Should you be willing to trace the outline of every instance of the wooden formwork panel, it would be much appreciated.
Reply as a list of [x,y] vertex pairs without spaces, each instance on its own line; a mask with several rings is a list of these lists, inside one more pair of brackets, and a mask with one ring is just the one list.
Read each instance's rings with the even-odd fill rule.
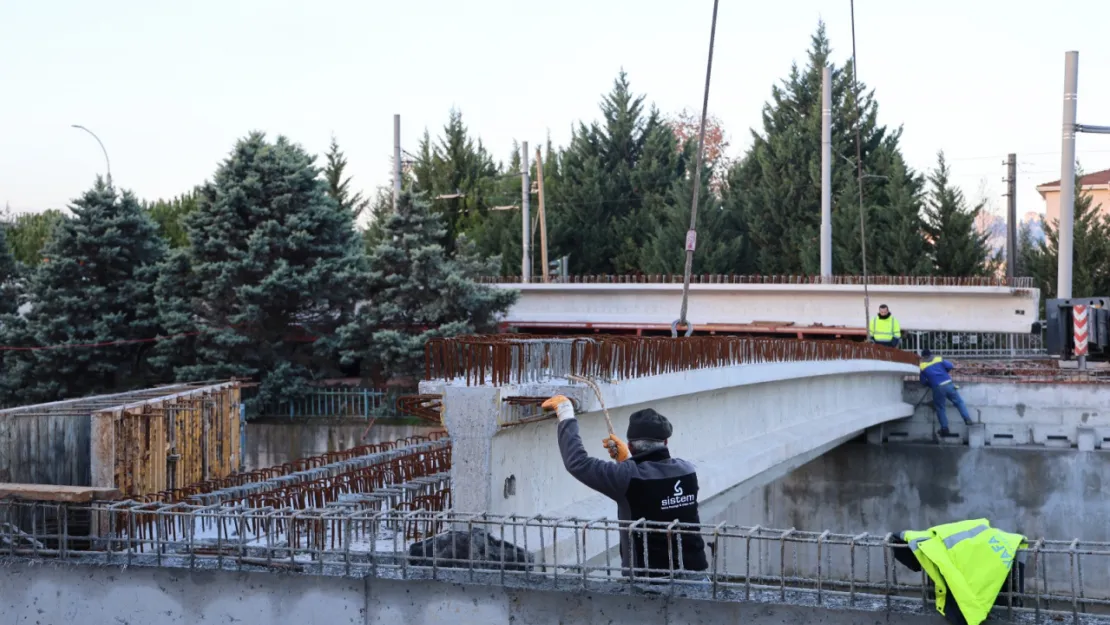
[[226,477],[239,469],[241,455],[240,442],[240,391],[236,383],[215,387],[210,387],[94,415],[94,464],[99,464],[97,486],[116,487],[127,497],[141,497],[205,480]]
[[90,420],[87,414],[30,415],[16,413],[12,414],[0,414],[0,482],[12,482],[80,486],[90,486]]

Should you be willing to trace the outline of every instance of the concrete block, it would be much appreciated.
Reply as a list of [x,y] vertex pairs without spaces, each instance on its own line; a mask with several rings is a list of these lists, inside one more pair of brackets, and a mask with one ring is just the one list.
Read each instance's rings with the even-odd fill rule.
[[968,443],[970,448],[981,448],[985,446],[987,441],[985,424],[977,423],[968,426]]
[[1077,428],[1077,432],[1076,436],[1077,440],[1077,444],[1079,451],[1094,451],[1101,441],[1096,436],[1094,428]]
[[879,445],[883,444],[885,436],[884,435],[884,425],[880,425],[868,429],[866,434],[868,444]]

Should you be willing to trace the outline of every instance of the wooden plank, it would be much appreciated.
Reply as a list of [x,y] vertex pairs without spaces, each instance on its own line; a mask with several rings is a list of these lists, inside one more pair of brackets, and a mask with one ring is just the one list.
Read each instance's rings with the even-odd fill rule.
[[118,489],[110,488],[99,488],[79,486],[65,486],[36,484],[0,483],[0,499],[11,497],[16,499],[73,503],[86,503],[98,500],[118,500],[123,496]]

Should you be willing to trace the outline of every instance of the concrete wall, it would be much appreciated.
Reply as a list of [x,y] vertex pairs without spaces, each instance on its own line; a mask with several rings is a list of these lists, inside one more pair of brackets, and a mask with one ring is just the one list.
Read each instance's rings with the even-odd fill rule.
[[[1095,448],[1102,448],[1110,438],[1110,385],[1098,384],[1036,383],[960,383],[960,392],[974,422],[983,424],[985,431],[985,444],[991,446],[1034,445],[1056,447],[1073,447],[1078,445],[1080,437]],[[915,381],[905,383],[904,401],[916,406],[912,419],[884,424],[868,433],[874,442],[930,441],[939,427],[933,407],[931,392]],[[947,412],[952,431],[962,437],[953,441],[967,443],[967,432],[954,406],[948,403]]]
[[[790,322],[803,326],[818,324],[829,326],[862,327],[863,287],[854,285],[728,284],[691,284],[689,320],[696,325],[735,325],[763,321]],[[999,287],[870,286],[870,293],[875,303],[886,303],[900,320],[902,329],[975,332],[1029,332],[1039,313],[1040,290]],[[667,327],[675,320],[674,301],[681,294],[682,284],[538,284],[504,284],[521,292],[519,300],[507,313],[503,321],[510,323],[569,324],[661,324]]]
[[[669,417],[675,428],[669,444],[674,454],[694,462],[699,472],[700,501],[707,503],[722,492],[759,486],[877,424],[910,415],[910,406],[902,402],[902,378],[914,366],[878,361],[832,361],[749,365],[677,373],[600,385],[617,434],[624,438],[630,413],[649,406]],[[557,445],[557,424],[555,420],[498,428],[502,398],[513,395],[546,396],[562,393],[575,398],[583,409],[578,418],[584,444],[591,455],[608,458],[600,442],[607,434],[605,419],[592,392],[579,385],[523,385],[515,387],[471,387],[424,382],[421,392],[444,393],[444,419],[453,442],[452,475],[454,509],[464,512],[595,519],[615,516],[615,503],[585,486],[566,473]],[[560,560],[577,555],[570,532],[557,546]]]
[[245,459],[247,471],[286,463],[304,457],[313,456],[363,445],[374,444],[420,435],[426,436],[429,432],[443,428],[407,425],[403,426],[374,424],[367,433],[367,422],[361,419],[355,420],[307,418],[283,420],[251,420],[247,425]]
[[754,625],[792,625],[798,623],[842,625],[882,623],[892,618],[907,625],[926,625],[942,622],[935,613],[853,611],[756,603],[716,602],[692,599],[517,589],[427,581],[399,581],[367,578],[363,580],[268,573],[244,573],[140,568],[76,567],[0,563],[0,619],[3,623],[109,625],[191,625],[195,623],[285,623],[299,625],[441,625],[446,622],[455,625],[561,625],[568,622],[577,625],[644,625],[744,623]]
[[[922,529],[945,522],[984,517],[997,527],[1029,536],[1055,540],[1110,541],[1110,501],[1102,494],[1110,481],[1110,453],[1036,448],[980,448],[919,444],[875,445],[848,443],[824,455],[750,496],[734,500],[722,513],[702,521],[819,531],[829,528],[835,532],[884,534],[909,529]],[[1110,596],[1110,556],[1085,556],[1081,565],[1086,596]],[[1045,563],[1050,583],[1060,591],[1071,592],[1070,563],[1065,555],[1049,555]],[[832,574],[844,575],[850,570],[847,548],[830,549]],[[800,548],[796,559],[802,573],[813,575],[816,562],[815,550]],[[779,560],[775,548],[762,553],[764,567],[777,573]],[[881,553],[872,554],[872,580],[883,580]],[[730,571],[743,570],[745,554],[733,553],[728,556]],[[857,554],[856,573],[864,571],[866,554]],[[908,569],[899,568],[905,582],[914,580]],[[789,566],[793,566],[795,556],[788,550]]]

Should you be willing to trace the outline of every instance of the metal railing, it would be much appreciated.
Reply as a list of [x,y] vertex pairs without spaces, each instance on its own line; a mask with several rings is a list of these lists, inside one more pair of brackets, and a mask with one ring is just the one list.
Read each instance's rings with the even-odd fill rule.
[[[1034,280],[1030,277],[1006,278],[1002,277],[884,276],[869,276],[866,283],[870,286],[935,286],[1035,288]],[[827,277],[816,275],[751,275],[729,274],[705,274],[690,276],[693,284],[800,284],[864,285],[863,276],[841,275]],[[552,278],[552,282],[578,284],[683,284],[684,274],[613,274],[609,275],[570,275],[566,277]],[[518,275],[506,276],[483,276],[479,280],[486,283],[501,284],[522,284],[522,278]],[[543,283],[543,276],[532,276],[529,283]]]
[[603,335],[584,337],[552,338],[517,334],[461,337],[429,340],[425,349],[425,379],[461,380],[468,384],[500,384],[538,382],[571,375],[610,380],[630,379],[697,369],[759,363],[846,360],[876,360],[916,365],[917,357],[907,351],[858,342],[841,341],[753,338],[730,336],[702,336],[675,338],[662,338]]
[[900,348],[920,354],[922,350],[927,348],[937,355],[965,358],[1013,359],[1018,358],[1048,358],[1047,349],[1042,334],[1023,333],[965,332],[903,330]]
[[263,405],[248,415],[248,419],[259,418],[356,418],[369,419],[387,405],[386,392],[379,389],[366,388],[318,389],[302,397],[269,405]]
[[[728,525],[696,525],[486,515],[441,512],[385,510],[350,501],[304,510],[126,502],[80,505],[0,500],[0,558],[87,564],[234,570],[273,570],[321,575],[481,583],[507,587],[621,594],[663,593],[722,601],[746,601],[879,611],[929,613],[933,609],[930,585],[924,573],[913,573],[898,561],[909,549],[892,534],[813,532]],[[1110,543],[1032,539],[1016,555],[1009,586],[1002,589],[993,616],[1026,622],[1096,622],[1095,615],[1110,615]],[[630,532],[633,548],[644,554],[651,535],[672,546],[664,568],[628,570],[616,550],[621,532]],[[682,545],[700,539],[704,544],[709,567],[702,571],[683,571]],[[407,540],[405,536],[429,536],[444,528],[454,529],[424,541]],[[638,562],[653,562],[653,558],[640,556]]]

